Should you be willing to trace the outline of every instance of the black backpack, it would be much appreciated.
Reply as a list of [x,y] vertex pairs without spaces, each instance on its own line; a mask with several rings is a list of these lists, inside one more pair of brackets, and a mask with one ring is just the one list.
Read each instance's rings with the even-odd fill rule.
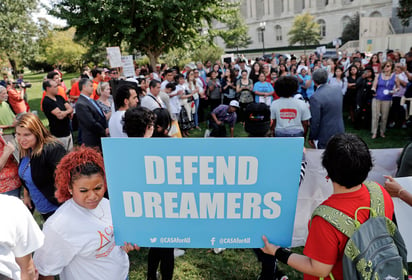
[[262,137],[266,136],[267,132],[269,131],[270,125],[270,109],[266,104],[262,103],[251,103],[246,107],[245,112],[245,131],[249,133],[252,137]]

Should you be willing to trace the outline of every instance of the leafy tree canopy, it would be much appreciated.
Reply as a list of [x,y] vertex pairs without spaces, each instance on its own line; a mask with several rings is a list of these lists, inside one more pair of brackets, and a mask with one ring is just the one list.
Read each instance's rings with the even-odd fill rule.
[[349,41],[355,40],[359,40],[360,17],[359,13],[355,13],[350,19],[348,23],[344,26],[344,28],[342,32],[342,42],[343,44]]
[[319,24],[315,22],[314,17],[308,13],[305,13],[300,15],[295,16],[293,24],[291,29],[288,33],[289,37],[289,44],[292,45],[299,43],[304,46],[311,44],[319,44],[319,40],[321,39],[320,28]]
[[225,42],[226,48],[233,49],[245,48],[252,43],[252,39],[248,34],[248,28],[240,14],[240,9],[233,17],[229,17],[226,25],[227,29],[220,31],[219,35]]
[[230,3],[224,0],[201,0],[193,1],[167,0],[103,0],[99,1],[79,0],[62,0],[55,3],[50,11],[53,15],[66,20],[69,27],[76,27],[76,38],[84,43],[92,41],[94,45],[117,46],[125,46],[130,53],[134,50],[140,51],[148,55],[153,66],[161,54],[166,53],[171,49],[181,47],[186,48],[190,47],[193,39],[198,36],[202,29],[207,28],[212,35],[212,20],[224,22],[238,10],[238,4]]
[[38,0],[0,0],[0,54],[5,55],[14,69],[16,70],[16,61],[28,61],[35,53],[36,49],[36,45],[35,41],[38,34],[38,25],[32,20],[32,13],[36,11]]
[[409,0],[400,0],[399,3],[398,11],[397,12],[397,16],[399,17],[404,28],[409,26],[410,22],[410,18],[412,17],[412,2]]

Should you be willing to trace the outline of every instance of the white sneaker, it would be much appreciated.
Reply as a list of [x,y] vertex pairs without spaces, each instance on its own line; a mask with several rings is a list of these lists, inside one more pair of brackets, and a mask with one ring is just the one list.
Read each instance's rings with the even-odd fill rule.
[[185,253],[185,251],[181,249],[175,248],[174,249],[174,257],[176,258],[184,255]]
[[225,250],[227,249],[225,248],[214,248],[213,250],[215,254],[218,254],[224,251]]
[[206,129],[204,134],[204,138],[206,138],[210,137],[211,131],[210,129]]

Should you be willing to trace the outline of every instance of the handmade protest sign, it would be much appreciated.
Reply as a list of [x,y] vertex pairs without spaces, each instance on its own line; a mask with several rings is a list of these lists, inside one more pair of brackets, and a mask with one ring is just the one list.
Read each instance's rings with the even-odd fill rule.
[[233,248],[256,248],[264,246],[261,238],[264,233],[272,241],[282,246],[291,246],[303,148],[303,138],[239,138],[235,139],[201,138],[186,139],[162,138],[102,138],[103,151],[116,243],[121,245],[126,241],[149,247],[210,248],[218,247]]

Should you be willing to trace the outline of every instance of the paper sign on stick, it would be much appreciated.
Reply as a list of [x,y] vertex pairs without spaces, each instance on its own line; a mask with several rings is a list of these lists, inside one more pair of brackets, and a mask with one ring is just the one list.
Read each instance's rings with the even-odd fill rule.
[[126,77],[134,77],[135,75],[135,70],[133,60],[133,56],[131,55],[127,55],[129,56],[123,56],[121,57],[123,68],[123,75]]
[[123,66],[121,58],[121,54],[120,49],[119,47],[107,47],[106,49],[108,58],[110,65],[111,68],[121,67]]

